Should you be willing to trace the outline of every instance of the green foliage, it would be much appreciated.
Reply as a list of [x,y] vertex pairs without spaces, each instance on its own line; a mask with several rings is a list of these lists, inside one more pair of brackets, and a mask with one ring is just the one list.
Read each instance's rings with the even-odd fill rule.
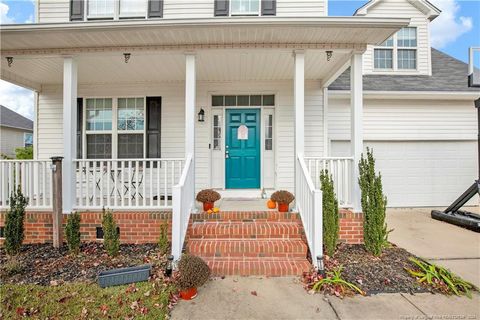
[[373,155],[373,151],[367,148],[367,154],[365,159],[363,153],[359,166],[359,183],[361,191],[361,202],[364,218],[363,229],[364,227],[364,241],[366,249],[374,255],[379,256],[384,248],[388,246],[388,235],[390,231],[387,231],[387,226],[385,221],[386,211],[387,199],[383,193],[381,174],[376,175],[375,168],[375,160]]
[[103,209],[103,215],[102,224],[103,232],[104,246],[107,252],[111,256],[115,256],[119,253],[120,245],[119,234],[117,230],[117,227],[112,211]]
[[15,151],[16,155],[16,159],[24,160],[33,159],[33,147],[31,146],[27,147],[16,148]]
[[431,263],[412,257],[408,259],[417,266],[417,270],[407,269],[406,270],[409,274],[417,278],[418,282],[426,285],[431,286],[440,291],[447,294],[454,294],[458,296],[465,295],[470,298],[472,297],[471,292],[473,290],[478,290],[474,285],[462,279],[446,269]]
[[343,279],[341,275],[342,270],[342,266],[339,267],[328,272],[325,278],[319,280],[313,285],[312,290],[317,292],[323,290],[328,290],[332,291],[337,295],[342,296],[348,291],[358,292],[358,293],[363,295],[365,294],[360,288],[349,282]]
[[210,277],[211,272],[209,267],[204,260],[197,256],[186,254],[181,257],[181,258],[178,264],[178,268],[180,276],[177,281],[177,285],[180,290],[185,290],[193,287],[197,288],[201,286],[207,282]]
[[326,250],[327,255],[332,256],[335,252],[338,240],[339,234],[339,225],[338,202],[334,190],[334,185],[332,176],[329,174],[328,170],[322,170],[320,177],[322,194],[323,200],[323,238]]
[[28,199],[23,196],[20,186],[18,186],[18,189],[11,194],[10,199],[10,209],[7,211],[5,219],[5,227],[4,231],[5,235],[5,242],[4,244],[6,252],[11,255],[17,254],[20,250],[24,239],[24,226],[25,208],[28,203]]
[[21,261],[15,257],[10,257],[4,264],[1,268],[1,275],[4,276],[12,276],[20,273],[24,271],[24,267]]
[[81,217],[78,211],[68,215],[67,222],[65,228],[65,232],[68,246],[71,253],[78,254],[80,248],[81,238],[80,229]]
[[162,254],[166,254],[170,246],[168,238],[168,223],[166,220],[160,227],[160,235],[158,243],[159,249],[161,253]]

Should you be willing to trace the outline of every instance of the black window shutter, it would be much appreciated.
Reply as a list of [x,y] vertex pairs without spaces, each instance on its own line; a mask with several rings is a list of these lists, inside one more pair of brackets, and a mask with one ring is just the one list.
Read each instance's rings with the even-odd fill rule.
[[148,0],[148,18],[162,18],[163,16],[163,0]]
[[83,0],[70,0],[70,20],[73,21],[83,21],[84,19],[84,5],[85,1]]
[[147,158],[161,158],[161,97],[147,97],[147,126],[146,130],[147,138],[146,140],[147,144]]
[[261,14],[264,16],[269,16],[267,15],[274,16],[276,15],[276,0],[261,0]]
[[83,127],[83,98],[77,98],[77,122],[76,135],[77,133],[76,140],[76,146],[77,150],[76,155],[77,159],[82,159],[83,152],[82,151],[83,133],[82,135]]
[[214,0],[214,15],[217,16],[228,16],[229,14],[229,1],[227,0]]

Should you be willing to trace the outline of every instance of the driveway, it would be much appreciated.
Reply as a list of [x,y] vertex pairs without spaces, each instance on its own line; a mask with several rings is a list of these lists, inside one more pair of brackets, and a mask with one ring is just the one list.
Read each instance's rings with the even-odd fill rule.
[[[447,223],[435,220],[430,218],[431,208],[411,208],[407,209],[391,209],[387,210],[387,220],[388,228],[394,229],[389,236],[390,241],[416,255],[448,268],[465,279],[480,287],[480,233],[473,232]],[[478,207],[469,208],[469,211],[478,212]]]

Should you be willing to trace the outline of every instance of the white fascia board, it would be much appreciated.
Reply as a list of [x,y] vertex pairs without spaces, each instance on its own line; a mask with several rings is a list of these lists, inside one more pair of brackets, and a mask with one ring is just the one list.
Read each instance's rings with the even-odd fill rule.
[[[480,98],[480,94],[476,92],[444,91],[364,91],[364,99],[383,99],[381,100],[389,99],[414,99],[433,100],[437,99],[448,100],[475,100]],[[328,92],[329,96],[333,99],[341,99],[350,97],[350,90],[335,90],[329,89]]]

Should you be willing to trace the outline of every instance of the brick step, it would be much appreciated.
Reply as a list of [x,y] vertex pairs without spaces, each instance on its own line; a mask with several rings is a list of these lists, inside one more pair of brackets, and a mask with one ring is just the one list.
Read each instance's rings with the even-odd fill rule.
[[306,259],[264,258],[254,258],[250,259],[244,258],[237,259],[233,258],[220,258],[202,257],[207,263],[211,269],[214,276],[232,275],[245,276],[298,276],[311,269],[311,265]]
[[220,211],[222,212],[209,214],[205,212],[195,214],[195,213],[191,215],[192,222],[215,221],[219,220],[226,221],[282,221],[286,222],[291,221],[300,221],[300,217],[298,213],[291,212],[265,211],[247,211],[243,212],[233,211]]
[[253,240],[233,239],[190,239],[187,245],[187,251],[192,254],[205,257],[255,257],[263,258],[270,257],[297,258],[306,258],[307,254],[307,246],[302,240],[288,239],[290,240],[276,239],[257,239]]
[[189,234],[189,239],[224,239],[228,238],[245,239],[267,238],[284,239],[301,239],[303,234],[303,226],[297,222],[262,222],[240,221],[208,221],[206,222],[198,222],[192,223]]

